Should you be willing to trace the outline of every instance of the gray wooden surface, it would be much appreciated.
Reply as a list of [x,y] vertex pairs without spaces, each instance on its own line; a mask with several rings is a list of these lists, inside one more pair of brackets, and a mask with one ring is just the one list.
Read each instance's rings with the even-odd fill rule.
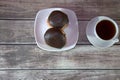
[[119,10],[120,5],[120,1],[118,0],[60,0],[58,1],[54,0],[48,1],[50,0],[0,0],[0,18],[3,19],[24,19],[22,18],[27,19],[34,19],[36,14],[38,11],[39,10],[47,8],[56,7],[61,7],[70,9],[76,12],[77,15],[79,20],[89,20],[94,17],[100,15],[104,15],[114,18],[112,19],[116,19],[119,20],[120,18],[120,8]]
[[[54,0],[0,0],[0,80],[120,80],[120,42],[117,43],[113,46],[109,48],[105,49],[99,49],[92,46],[88,41],[86,37],[85,31],[88,21],[94,17],[101,15],[107,16],[113,18],[120,26],[120,0],[58,0],[60,1]],[[79,33],[80,31],[78,43],[75,48],[67,51],[57,52],[50,52],[42,50],[38,48],[35,42],[33,31],[34,31],[34,19],[36,14],[39,10],[47,8],[51,8],[52,7],[61,7],[70,9],[76,12],[78,18],[79,24]]]
[[120,80],[120,71],[114,70],[108,70],[110,71],[102,70],[81,70],[83,71],[79,70],[10,70],[6,71],[0,71],[0,76],[1,74],[0,80]]
[[0,65],[0,69],[120,69],[120,52],[119,45],[116,45],[107,49],[99,49],[95,48],[90,45],[77,45],[75,48],[68,51],[58,52],[50,52],[44,51],[40,49],[35,45],[1,45],[0,48],[0,52],[2,53],[0,57],[1,61]]

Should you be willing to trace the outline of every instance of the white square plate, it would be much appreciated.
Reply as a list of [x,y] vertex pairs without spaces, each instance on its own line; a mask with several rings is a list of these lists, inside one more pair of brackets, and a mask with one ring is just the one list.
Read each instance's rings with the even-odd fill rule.
[[[36,42],[39,48],[40,48],[44,50],[51,51],[61,51],[68,50],[74,48],[78,40],[79,33],[78,24],[77,18],[75,13],[71,10],[62,8],[50,8],[48,9],[40,10],[37,14],[35,19],[34,28],[34,33]],[[47,30],[48,29],[50,28],[48,24],[47,25],[47,20],[51,12],[56,11],[54,10],[58,10],[64,12],[66,14],[67,14],[69,20],[69,24],[68,25],[64,30],[64,31],[66,35],[66,43],[64,47],[60,49],[59,48],[55,48],[48,45],[46,43],[44,39],[44,35]]]

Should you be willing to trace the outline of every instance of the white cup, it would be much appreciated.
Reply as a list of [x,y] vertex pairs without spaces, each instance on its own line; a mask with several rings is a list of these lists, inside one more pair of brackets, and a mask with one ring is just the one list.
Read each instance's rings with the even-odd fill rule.
[[[110,18],[105,16],[99,16],[94,18],[90,21],[89,22],[86,29],[86,34],[88,39],[90,43],[96,47],[102,48],[106,48],[112,46],[114,43],[119,42],[118,36],[119,34],[119,30],[118,26],[116,22]],[[109,21],[114,25],[115,29],[115,35],[111,38],[108,40],[103,39],[97,34],[96,30],[97,24],[101,22],[102,21],[105,20]],[[109,29],[108,30],[109,32]]]

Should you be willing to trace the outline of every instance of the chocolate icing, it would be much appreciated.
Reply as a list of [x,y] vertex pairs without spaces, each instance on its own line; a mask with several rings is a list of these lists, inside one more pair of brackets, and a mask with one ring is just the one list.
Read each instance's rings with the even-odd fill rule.
[[63,33],[60,29],[56,28],[51,28],[47,30],[44,36],[45,42],[49,45],[56,48],[61,48],[65,45],[66,41],[65,33],[64,35]]
[[57,11],[53,11],[48,18],[48,22],[50,26],[59,28],[63,28],[67,23],[68,25],[69,19],[68,21],[68,16],[64,13],[60,11],[56,10]]

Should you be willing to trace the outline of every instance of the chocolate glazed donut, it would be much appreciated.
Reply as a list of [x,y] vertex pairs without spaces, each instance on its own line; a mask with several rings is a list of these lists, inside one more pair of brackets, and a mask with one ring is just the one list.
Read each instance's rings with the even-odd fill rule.
[[60,11],[53,11],[48,18],[48,24],[53,27],[56,28],[60,28],[60,29],[64,27],[68,24],[69,20],[68,21],[68,16],[64,13]]
[[62,31],[56,28],[51,28],[47,30],[44,36],[45,40],[46,43],[51,46],[57,48],[61,48],[65,45],[66,41],[65,33],[64,35],[62,32]]
[[60,11],[56,10],[58,11],[53,11],[48,18],[48,24],[53,28],[48,29],[45,34],[44,37],[45,41],[49,46],[57,48],[62,48],[66,43],[66,36],[63,30],[62,31],[63,27],[64,27],[68,24],[69,20],[68,21],[68,16],[64,13]]

